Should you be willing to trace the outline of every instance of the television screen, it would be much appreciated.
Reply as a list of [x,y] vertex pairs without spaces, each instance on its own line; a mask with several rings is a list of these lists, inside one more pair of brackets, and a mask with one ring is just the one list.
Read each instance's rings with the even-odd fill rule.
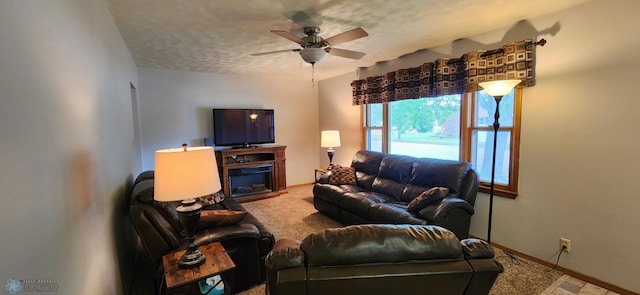
[[254,144],[275,143],[274,124],[274,111],[271,109],[213,109],[213,115],[214,145],[219,146],[241,146],[248,147]]

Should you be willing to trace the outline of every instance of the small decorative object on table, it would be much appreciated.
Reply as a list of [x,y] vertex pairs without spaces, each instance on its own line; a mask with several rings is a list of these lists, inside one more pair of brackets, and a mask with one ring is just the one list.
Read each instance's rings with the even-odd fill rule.
[[211,295],[220,295],[224,294],[224,283],[221,276],[219,275],[215,275],[204,280],[200,280],[199,283],[200,291],[202,294]]

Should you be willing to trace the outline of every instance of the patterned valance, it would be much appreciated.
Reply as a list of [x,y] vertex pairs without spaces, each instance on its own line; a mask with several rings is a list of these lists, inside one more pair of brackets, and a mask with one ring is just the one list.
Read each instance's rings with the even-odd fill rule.
[[534,52],[536,43],[531,40],[524,40],[505,45],[499,49],[487,51],[483,50],[470,52],[457,59],[447,58],[439,59],[433,62],[428,62],[413,68],[401,69],[378,76],[369,77],[359,80],[354,80],[351,84],[353,92],[353,105],[380,103],[416,98],[431,97],[477,91],[479,82],[509,79],[519,79],[524,81],[518,85],[524,87],[533,86],[535,82],[534,67]]

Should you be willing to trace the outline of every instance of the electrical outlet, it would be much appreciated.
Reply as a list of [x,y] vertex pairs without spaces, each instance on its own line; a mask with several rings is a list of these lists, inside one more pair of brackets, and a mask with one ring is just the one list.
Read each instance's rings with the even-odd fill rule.
[[563,246],[565,252],[570,253],[571,249],[571,241],[568,239],[564,238],[560,238],[560,250],[563,251]]

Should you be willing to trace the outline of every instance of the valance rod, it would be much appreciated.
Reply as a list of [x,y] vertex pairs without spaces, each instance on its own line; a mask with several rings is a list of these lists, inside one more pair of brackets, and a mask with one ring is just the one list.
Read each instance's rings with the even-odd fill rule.
[[[505,52],[503,48],[501,48],[499,49],[490,50],[480,55],[481,58]],[[527,42],[524,46],[524,47],[539,46],[543,46],[548,42],[544,39],[539,40],[541,41],[533,42],[535,41]],[[462,58],[452,59],[447,62],[447,65],[451,65],[464,62],[464,59],[461,57]]]
[[[536,42],[532,41],[526,43],[524,46],[526,48],[533,46],[543,46],[548,42],[544,39],[540,39],[542,40]],[[480,55],[480,57],[484,57],[496,54],[503,53],[505,49],[501,48],[499,49],[491,50],[484,53]]]

